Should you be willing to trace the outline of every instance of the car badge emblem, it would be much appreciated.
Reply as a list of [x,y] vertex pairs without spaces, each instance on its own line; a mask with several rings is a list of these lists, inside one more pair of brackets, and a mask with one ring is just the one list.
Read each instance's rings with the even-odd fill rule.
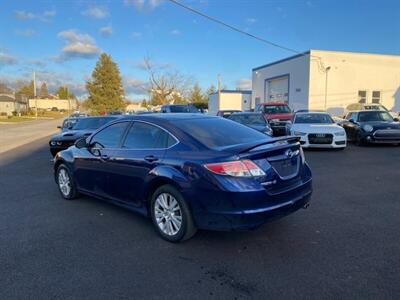
[[290,149],[288,149],[285,153],[285,154],[287,157],[288,158],[292,158],[294,155],[293,151]]

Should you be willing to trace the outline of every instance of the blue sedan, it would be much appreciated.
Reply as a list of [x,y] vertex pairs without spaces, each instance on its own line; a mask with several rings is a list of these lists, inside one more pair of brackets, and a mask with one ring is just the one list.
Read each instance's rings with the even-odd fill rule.
[[151,217],[154,226],[162,238],[172,242],[178,242],[192,237],[198,229],[225,230],[245,230],[255,228],[268,221],[282,217],[308,205],[312,192],[312,181],[311,172],[306,162],[297,137],[272,138],[243,125],[226,119],[198,114],[153,114],[121,118],[102,127],[89,137],[78,140],[75,145],[57,154],[54,161],[55,180],[63,198],[68,200],[76,198],[80,193],[108,201]]

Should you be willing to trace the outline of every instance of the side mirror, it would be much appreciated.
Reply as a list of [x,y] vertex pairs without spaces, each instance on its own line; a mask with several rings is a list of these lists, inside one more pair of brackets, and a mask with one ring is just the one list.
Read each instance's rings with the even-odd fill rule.
[[349,119],[350,124],[351,123],[355,123],[354,119]]
[[59,129],[61,129],[63,127],[59,125],[59,126],[56,127]]
[[85,137],[83,137],[79,138],[75,143],[75,146],[79,149],[84,148],[88,148],[89,145],[88,144]]
[[393,119],[395,122],[399,122],[400,120],[399,118],[395,118]]

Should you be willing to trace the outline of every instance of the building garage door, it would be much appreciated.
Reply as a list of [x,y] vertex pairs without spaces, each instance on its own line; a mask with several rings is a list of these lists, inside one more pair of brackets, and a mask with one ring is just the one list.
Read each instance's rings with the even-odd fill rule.
[[266,101],[283,101],[288,102],[289,88],[289,76],[281,76],[283,77],[273,78],[275,79],[266,80],[265,84],[266,98],[265,96]]

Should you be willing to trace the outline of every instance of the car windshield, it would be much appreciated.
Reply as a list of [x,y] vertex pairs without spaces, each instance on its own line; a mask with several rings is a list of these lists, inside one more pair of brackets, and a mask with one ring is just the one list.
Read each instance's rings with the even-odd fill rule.
[[270,139],[266,135],[248,127],[232,121],[222,118],[196,118],[194,119],[177,121],[177,126],[182,130],[207,147],[212,149],[260,141],[264,141]]
[[68,119],[64,120],[62,128],[71,128],[77,123],[78,119]]
[[79,130],[92,129],[96,129],[111,121],[115,119],[116,118],[108,117],[98,117],[94,118],[85,118],[81,119],[73,126],[73,130]]
[[330,116],[331,115],[325,114],[316,114],[312,113],[314,114],[300,114],[296,115],[294,123],[299,124],[330,124],[334,123],[334,122]]
[[277,114],[286,113],[290,113],[291,111],[289,107],[290,106],[284,105],[267,105],[269,106],[264,106],[264,112],[268,114]]
[[387,121],[391,122],[394,120],[393,119],[390,114],[385,111],[365,111],[359,113],[358,121],[361,122],[372,122]]
[[264,118],[261,114],[233,114],[228,118],[236,122],[246,125],[266,125],[266,122]]

